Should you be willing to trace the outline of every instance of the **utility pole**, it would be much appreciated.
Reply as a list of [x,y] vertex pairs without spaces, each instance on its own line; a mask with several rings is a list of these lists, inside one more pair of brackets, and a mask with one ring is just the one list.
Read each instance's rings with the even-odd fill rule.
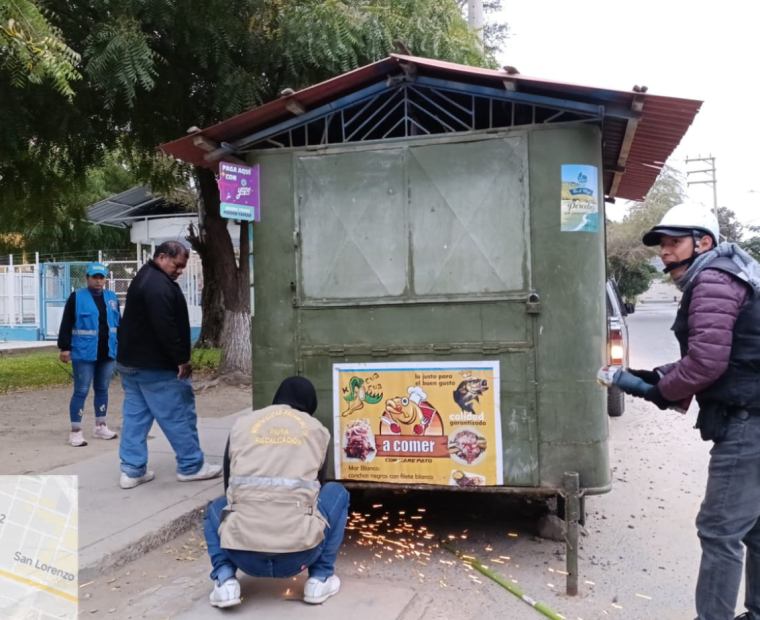
[[705,174],[710,175],[709,178],[693,181],[687,181],[687,186],[699,184],[711,184],[713,189],[714,215],[718,218],[717,184],[715,161],[715,157],[711,156],[706,157],[688,158],[686,160],[686,164],[697,162],[707,164],[711,167],[698,170],[687,171],[687,177],[692,174]]
[[483,0],[468,0],[468,21],[470,30],[474,32],[478,38],[482,49],[483,45],[484,12],[483,9]]

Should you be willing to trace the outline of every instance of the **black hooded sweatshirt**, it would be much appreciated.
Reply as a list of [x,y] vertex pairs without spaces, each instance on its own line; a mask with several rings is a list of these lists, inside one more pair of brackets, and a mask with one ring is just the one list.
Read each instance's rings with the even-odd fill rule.
[[[318,403],[316,391],[312,383],[304,377],[293,376],[286,379],[281,383],[273,399],[273,405],[286,405],[296,410],[307,413],[313,416],[316,411]],[[230,443],[229,437],[225,449],[223,464],[224,474],[224,489],[226,494],[229,485],[230,469],[229,449]],[[318,473],[318,480],[323,487],[326,477],[327,457]]]

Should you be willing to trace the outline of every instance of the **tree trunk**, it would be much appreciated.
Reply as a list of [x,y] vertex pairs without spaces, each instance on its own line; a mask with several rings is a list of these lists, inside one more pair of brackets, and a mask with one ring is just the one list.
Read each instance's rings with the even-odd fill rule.
[[227,226],[228,219],[220,217],[220,200],[216,180],[212,171],[196,167],[196,172],[203,202],[204,214],[203,220],[204,262],[204,282],[206,277],[205,263],[209,262],[209,275],[219,286],[223,303],[224,314],[220,322],[221,332],[220,344],[222,349],[220,374],[228,380],[250,384],[251,376],[249,264],[248,254],[249,250],[248,223],[241,224],[240,243],[240,262],[236,261],[232,241]]
[[201,258],[203,275],[203,287],[201,295],[202,321],[200,336],[195,345],[196,348],[219,348],[221,344],[222,329],[224,320],[224,305],[222,288],[214,272],[213,262],[207,255],[206,246],[200,230],[196,231],[192,224],[186,239]]

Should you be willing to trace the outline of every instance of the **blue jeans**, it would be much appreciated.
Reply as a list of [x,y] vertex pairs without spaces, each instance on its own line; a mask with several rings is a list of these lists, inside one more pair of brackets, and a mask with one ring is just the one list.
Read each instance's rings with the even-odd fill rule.
[[221,497],[208,504],[204,525],[204,531],[208,550],[213,568],[210,577],[221,583],[235,576],[238,569],[249,576],[263,578],[291,578],[308,568],[309,576],[324,580],[333,575],[337,554],[343,540],[347,520],[349,501],[349,493],[340,483],[329,482],[320,490],[318,501],[318,509],[328,522],[324,532],[325,538],[317,547],[306,551],[278,554],[226,549],[221,548],[220,537],[218,533],[222,510],[227,506],[227,497]]
[[176,455],[178,474],[189,475],[197,473],[203,466],[204,456],[199,443],[194,393],[190,379],[177,379],[177,370],[152,370],[142,369],[130,372],[120,369],[124,392],[123,423],[120,447],[121,471],[132,477],[140,477],[146,473],[148,458],[147,436],[155,420],[167,438]]
[[697,620],[733,620],[741,579],[745,546],[746,550],[746,609],[756,618],[760,619],[760,416],[751,416],[744,420],[734,417],[729,418],[727,436],[722,442],[716,443],[712,449],[706,493],[697,521],[698,534],[702,544],[702,556],[696,594]]
[[113,374],[114,364],[113,360],[92,362],[82,361],[72,361],[74,380],[74,391],[70,403],[70,419],[72,426],[81,427],[85,403],[91,385],[93,385],[94,395],[94,404],[96,421],[104,421],[107,414],[108,402],[108,391],[111,378]]

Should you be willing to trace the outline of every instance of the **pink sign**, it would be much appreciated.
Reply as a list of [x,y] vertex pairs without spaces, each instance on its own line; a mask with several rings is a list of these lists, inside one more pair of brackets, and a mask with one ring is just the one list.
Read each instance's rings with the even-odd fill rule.
[[260,221],[259,167],[259,165],[251,167],[221,161],[218,182],[221,204],[221,216],[226,218],[250,221]]

